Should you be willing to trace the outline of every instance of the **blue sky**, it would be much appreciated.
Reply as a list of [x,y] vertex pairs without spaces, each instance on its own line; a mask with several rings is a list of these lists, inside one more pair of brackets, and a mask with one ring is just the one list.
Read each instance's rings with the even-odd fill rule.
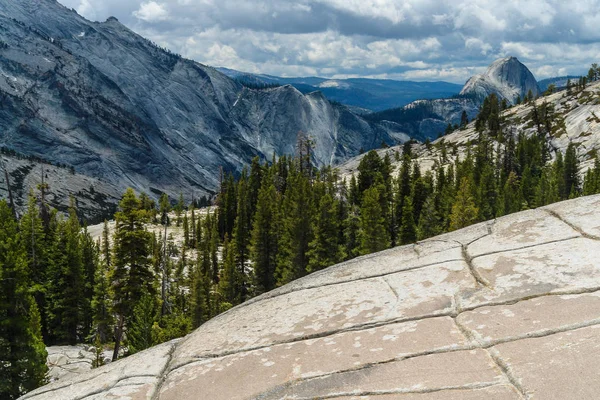
[[600,62],[600,0],[573,1],[517,0],[455,0],[137,0],[58,0],[90,20],[103,21],[114,15],[125,25],[142,35],[184,56],[212,66],[221,66],[251,72],[285,76],[364,77],[417,80],[442,80],[463,83],[472,75],[480,72],[495,59],[509,55],[516,56],[529,67],[538,79],[561,75],[585,73],[592,62]]

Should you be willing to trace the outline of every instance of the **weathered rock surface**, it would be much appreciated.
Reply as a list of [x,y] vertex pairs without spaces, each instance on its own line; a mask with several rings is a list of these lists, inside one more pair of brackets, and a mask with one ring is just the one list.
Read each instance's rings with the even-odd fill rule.
[[63,379],[71,379],[77,375],[88,372],[92,369],[92,365],[95,355],[83,346],[52,346],[47,348],[48,355],[47,364],[49,368],[48,377],[51,382],[57,381]]
[[80,376],[45,386],[23,397],[34,400],[123,398],[140,399],[327,399],[420,400],[449,399],[595,399],[600,388],[597,364],[600,346],[600,194],[519,213],[407,246],[399,247],[330,267],[247,302],[211,320],[180,341],[164,344]]
[[[51,346],[46,348],[48,353],[47,364],[49,369],[48,374],[48,378],[50,382],[55,382],[61,380],[68,380],[73,379],[78,375],[89,372],[93,367],[96,357],[95,348],[90,345],[77,345],[75,346]],[[110,363],[112,358],[112,350],[103,350],[99,357],[101,362],[104,364]]]
[[479,99],[483,99],[489,95],[494,93],[514,104],[519,96],[523,100],[530,90],[536,98],[541,92],[536,80],[531,71],[515,57],[508,57],[499,59],[492,63],[484,74],[474,76],[469,79],[461,91],[460,95],[472,95]]

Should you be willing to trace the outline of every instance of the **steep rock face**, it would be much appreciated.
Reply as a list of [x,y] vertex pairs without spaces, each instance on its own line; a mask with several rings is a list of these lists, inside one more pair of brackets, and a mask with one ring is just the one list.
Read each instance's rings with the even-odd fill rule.
[[473,96],[480,101],[492,93],[496,94],[501,98],[507,99],[510,103],[514,104],[519,96],[523,100],[530,90],[536,98],[541,92],[535,78],[529,69],[515,57],[509,57],[495,60],[488,68],[484,74],[474,76],[469,79],[459,94]]
[[247,302],[211,320],[180,341],[166,343],[104,367],[41,388],[22,397],[31,400],[99,398],[208,399],[366,399],[538,399],[596,399],[600,384],[596,378],[597,350],[600,345],[600,266],[596,260],[600,249],[600,196],[590,196],[504,217],[420,242],[352,260],[310,275]]
[[341,106],[334,106],[319,94],[303,95],[291,87],[260,91],[250,90],[214,69],[180,57],[158,47],[128,29],[112,17],[102,23],[90,22],[52,0],[0,0],[0,144],[22,153],[74,166],[77,172],[102,180],[118,191],[130,186],[154,196],[163,191],[176,197],[182,189],[190,188],[185,198],[216,190],[219,168],[237,172],[256,155],[270,158],[273,152],[280,154],[291,153],[299,130],[313,137],[318,147],[314,161],[319,165],[357,154],[361,148],[368,149],[385,142],[393,144],[395,136],[388,129],[366,121]]

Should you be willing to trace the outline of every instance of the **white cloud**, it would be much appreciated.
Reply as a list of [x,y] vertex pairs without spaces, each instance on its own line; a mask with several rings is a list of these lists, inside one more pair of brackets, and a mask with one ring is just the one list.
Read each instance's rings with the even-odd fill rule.
[[101,0],[59,0],[88,18],[102,21],[112,15],[138,33],[189,58],[211,65],[278,75],[322,75],[328,77],[363,76],[403,79],[442,79],[462,83],[476,70],[484,68],[498,56],[516,55],[540,77],[550,74],[584,74],[590,62],[600,62],[600,0],[587,0],[583,2],[566,2],[558,0],[460,0],[452,1],[426,0]]
[[150,2],[141,3],[138,10],[133,12],[133,15],[137,18],[149,22],[163,21],[169,18],[169,13],[166,8],[164,4],[160,4],[154,1],[148,1]]

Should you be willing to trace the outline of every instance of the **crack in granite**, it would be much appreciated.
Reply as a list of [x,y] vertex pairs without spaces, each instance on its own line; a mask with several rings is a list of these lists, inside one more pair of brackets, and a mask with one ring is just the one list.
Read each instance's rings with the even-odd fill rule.
[[600,241],[600,237],[587,233],[583,229],[576,225],[570,222],[563,217],[557,212],[551,209],[546,208],[542,208],[543,211],[567,225],[572,229],[578,232],[582,237],[593,240]]

